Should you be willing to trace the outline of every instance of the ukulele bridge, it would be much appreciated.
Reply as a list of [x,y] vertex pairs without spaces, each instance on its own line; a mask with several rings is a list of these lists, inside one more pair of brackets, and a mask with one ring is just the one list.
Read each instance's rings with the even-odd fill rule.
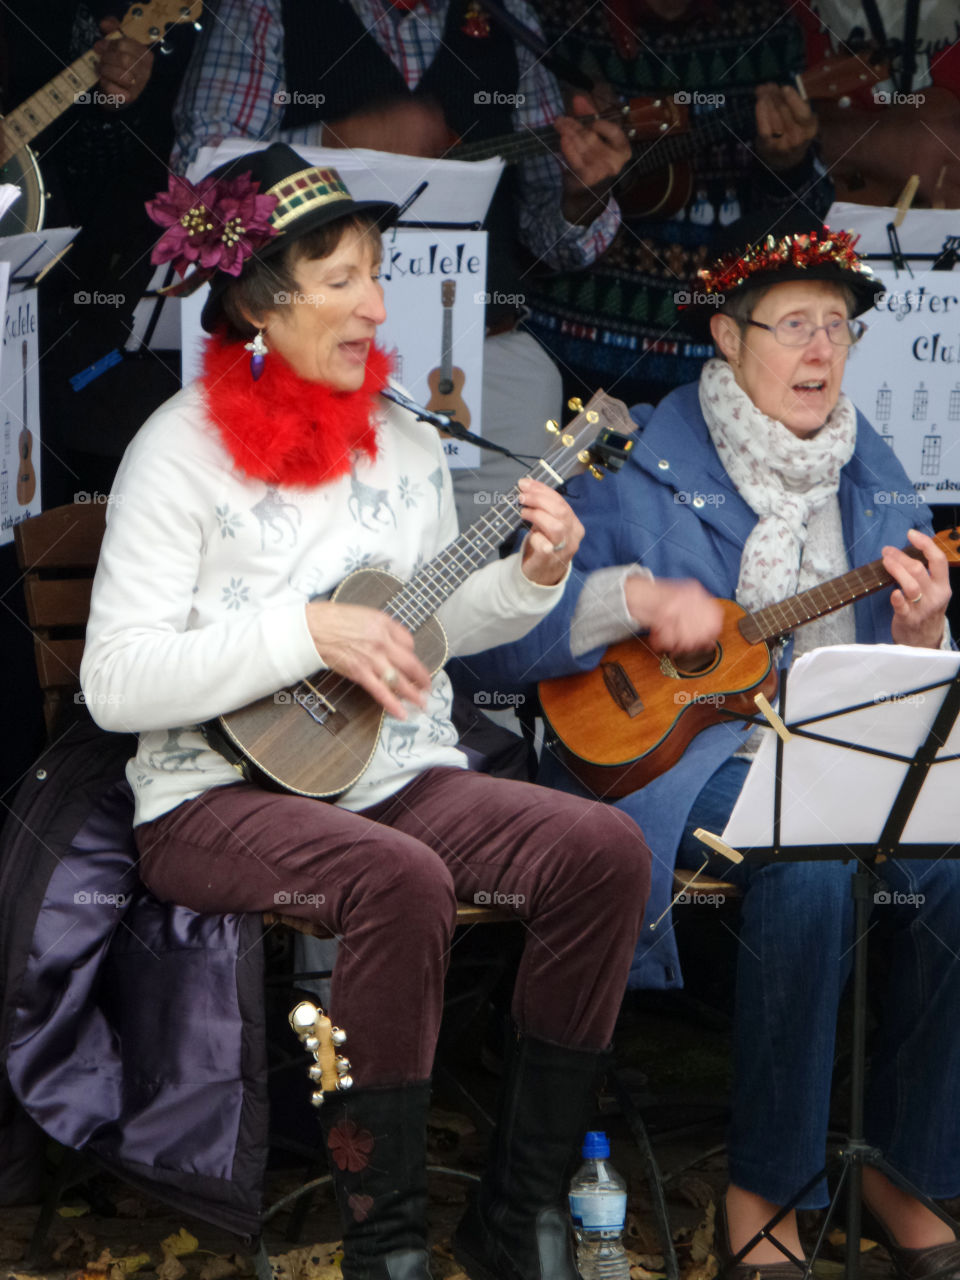
[[337,710],[331,702],[314,686],[305,681],[293,691],[293,699],[300,707],[306,711],[317,724],[324,725],[328,718],[337,715]]

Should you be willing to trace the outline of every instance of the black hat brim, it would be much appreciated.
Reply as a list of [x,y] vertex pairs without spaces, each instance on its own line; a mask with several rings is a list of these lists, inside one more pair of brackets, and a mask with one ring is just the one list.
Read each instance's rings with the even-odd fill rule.
[[[741,284],[726,293],[721,304],[716,294],[704,294],[703,282],[697,278],[690,286],[690,292],[695,301],[681,313],[690,326],[710,340],[710,319],[717,314],[721,314],[727,301],[747,290],[796,281],[817,280],[850,288],[854,299],[853,318],[871,309],[878,296],[885,292],[885,286],[873,276],[844,268],[835,263],[824,262],[805,266],[785,263],[778,267],[753,273]],[[828,229],[816,219],[811,219],[807,211],[799,207],[773,219],[763,210],[748,215],[720,231],[712,251],[717,259],[761,243],[770,234],[776,239],[813,232],[823,235]]]

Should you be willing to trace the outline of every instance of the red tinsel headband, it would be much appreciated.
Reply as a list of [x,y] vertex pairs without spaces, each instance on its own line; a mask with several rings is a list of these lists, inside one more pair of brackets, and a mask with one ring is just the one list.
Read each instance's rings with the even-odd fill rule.
[[771,234],[742,252],[734,251],[717,260],[712,266],[697,272],[707,294],[727,294],[746,284],[751,277],[762,272],[776,271],[784,267],[807,268],[829,265],[841,271],[854,272],[872,279],[872,270],[854,250],[859,237],[848,231],[832,232],[825,229],[825,235],[814,232],[787,235],[778,240]]

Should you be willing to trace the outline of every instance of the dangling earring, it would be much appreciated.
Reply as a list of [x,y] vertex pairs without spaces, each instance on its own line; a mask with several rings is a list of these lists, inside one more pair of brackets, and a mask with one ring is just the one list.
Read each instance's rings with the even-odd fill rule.
[[265,359],[268,349],[263,338],[263,329],[259,328],[252,341],[245,344],[244,349],[251,352],[250,365],[250,371],[254,381],[258,380],[263,372]]

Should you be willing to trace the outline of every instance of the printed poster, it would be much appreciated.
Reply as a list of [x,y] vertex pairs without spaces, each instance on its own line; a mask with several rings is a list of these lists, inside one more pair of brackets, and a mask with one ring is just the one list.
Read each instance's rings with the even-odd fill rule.
[[917,492],[929,503],[955,503],[960,489],[960,273],[937,271],[918,272],[914,266],[914,276],[889,270],[874,270],[887,289],[863,317],[870,329],[849,357],[842,387],[900,459]]
[[12,542],[14,525],[37,514],[41,511],[41,481],[37,303],[37,289],[29,289],[7,297],[8,263],[0,263],[0,290],[6,303],[0,372],[0,412],[3,416],[0,431],[0,546]]

